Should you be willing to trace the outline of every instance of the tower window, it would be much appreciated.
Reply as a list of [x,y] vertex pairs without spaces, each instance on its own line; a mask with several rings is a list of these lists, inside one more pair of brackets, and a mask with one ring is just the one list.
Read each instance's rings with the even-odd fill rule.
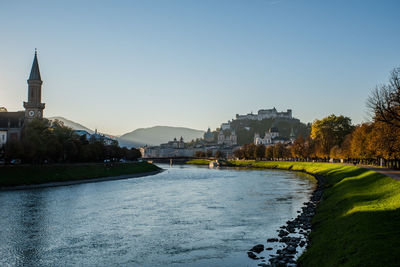
[[34,90],[31,90],[31,97],[34,97]]

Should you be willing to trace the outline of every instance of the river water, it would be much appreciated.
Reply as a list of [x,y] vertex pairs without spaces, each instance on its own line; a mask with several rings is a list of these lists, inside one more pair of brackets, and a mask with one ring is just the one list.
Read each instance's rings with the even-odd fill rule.
[[248,259],[246,251],[258,243],[266,244],[266,238],[277,237],[277,230],[288,220],[294,218],[304,202],[308,200],[316,183],[306,175],[286,171],[256,170],[216,169],[186,165],[180,166],[159,165],[167,170],[159,174],[140,178],[18,191],[0,192],[0,266],[256,266],[261,262]]

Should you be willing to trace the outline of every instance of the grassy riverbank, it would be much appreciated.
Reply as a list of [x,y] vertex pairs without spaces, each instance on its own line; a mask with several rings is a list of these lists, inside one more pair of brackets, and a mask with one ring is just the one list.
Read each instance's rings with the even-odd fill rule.
[[140,162],[136,163],[129,163],[101,164],[76,164],[25,166],[4,166],[0,167],[0,187],[4,187],[39,184],[55,182],[77,181],[86,179],[90,179],[106,177],[126,175],[144,173],[159,170],[158,166],[145,162]]
[[191,160],[186,162],[187,164],[200,165],[210,165],[208,164],[212,161],[208,160],[204,159],[205,160],[199,159],[195,160]]
[[298,263],[302,266],[398,266],[400,259],[400,182],[376,172],[352,166],[324,163],[280,162],[254,161],[231,161],[231,166],[244,167],[295,170],[321,175],[327,178],[322,202],[317,206],[317,213],[313,219],[313,231],[310,236],[311,240],[310,246],[300,258]]

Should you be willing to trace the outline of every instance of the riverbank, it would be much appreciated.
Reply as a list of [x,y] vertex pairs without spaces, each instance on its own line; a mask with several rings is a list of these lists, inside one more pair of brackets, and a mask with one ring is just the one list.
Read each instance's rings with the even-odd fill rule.
[[374,171],[352,166],[324,163],[249,161],[230,161],[229,165],[235,167],[276,169],[300,171],[324,177],[325,183],[322,197],[323,201],[319,202],[316,208],[316,213],[311,222],[312,231],[309,237],[309,244],[306,250],[297,261],[298,265],[303,266],[396,266],[400,260],[400,198],[400,182]]
[[52,165],[24,166],[2,166],[0,169],[0,189],[5,190],[24,189],[42,187],[66,185],[109,180],[123,179],[148,175],[155,174],[161,171],[161,169],[155,165],[145,162],[137,162],[135,163],[124,163],[102,164],[74,164]]

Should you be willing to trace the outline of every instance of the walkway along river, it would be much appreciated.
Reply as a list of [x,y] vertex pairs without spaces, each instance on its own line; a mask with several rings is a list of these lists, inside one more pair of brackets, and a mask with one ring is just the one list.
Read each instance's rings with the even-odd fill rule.
[[[278,237],[278,229],[288,221],[296,217],[304,202],[308,201],[317,183],[306,174],[285,171],[265,170],[210,169],[200,166],[176,166],[160,165],[165,171],[156,175],[138,178],[67,186],[16,191],[0,192],[0,266],[77,266],[255,266],[261,261],[254,261],[247,256],[247,251],[256,244],[267,244],[267,237]],[[272,250],[256,254],[268,261],[269,254],[276,254],[276,250],[282,248],[282,243],[268,243]]]

